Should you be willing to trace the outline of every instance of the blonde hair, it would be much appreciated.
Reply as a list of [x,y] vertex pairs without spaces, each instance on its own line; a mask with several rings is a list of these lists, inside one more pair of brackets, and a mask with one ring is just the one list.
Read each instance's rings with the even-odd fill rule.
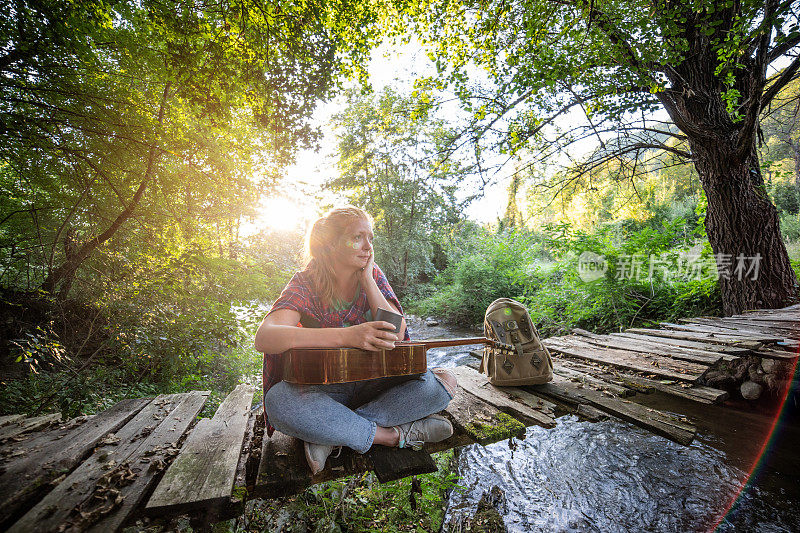
[[306,270],[310,275],[317,293],[325,304],[331,305],[336,296],[336,278],[333,266],[333,256],[340,239],[351,224],[359,220],[365,220],[371,225],[372,221],[370,216],[362,209],[352,206],[345,206],[332,209],[325,215],[314,222],[307,233],[305,242]]

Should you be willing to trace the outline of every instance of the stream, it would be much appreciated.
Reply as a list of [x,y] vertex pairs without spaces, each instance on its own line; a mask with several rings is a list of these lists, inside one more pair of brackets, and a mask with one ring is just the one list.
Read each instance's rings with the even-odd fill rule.
[[[511,449],[507,440],[487,446],[469,445],[457,451],[458,488],[451,492],[446,505],[446,527],[473,513],[481,496],[495,484],[505,493],[499,508],[509,532],[542,531],[573,532],[594,531],[731,531],[800,532],[800,419],[796,408],[779,423],[774,441],[739,498],[735,499],[759,455],[775,418],[749,405],[707,406],[657,393],[648,395],[636,394],[637,401],[650,407],[687,416],[698,428],[697,439],[687,448],[615,418],[595,423],[583,422],[573,415],[559,417],[555,428],[528,427],[525,438]],[[475,336],[474,332],[439,326],[428,327],[423,320],[409,316],[409,328],[413,339]],[[428,350],[428,367],[463,365],[471,359],[468,346]]]

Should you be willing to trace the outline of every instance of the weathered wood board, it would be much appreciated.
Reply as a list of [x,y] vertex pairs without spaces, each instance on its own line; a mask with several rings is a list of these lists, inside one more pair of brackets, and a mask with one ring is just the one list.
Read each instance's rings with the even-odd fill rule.
[[25,415],[19,414],[12,415],[8,415],[0,416],[0,428],[9,424],[15,423],[25,418]]
[[496,387],[490,384],[486,376],[467,367],[462,366],[449,369],[456,375],[459,387],[485,401],[500,410],[529,425],[539,425],[549,428],[555,427],[556,423],[553,417],[536,408],[517,400],[510,387]]
[[796,323],[792,322],[778,322],[762,320],[735,319],[729,318],[707,318],[686,319],[679,319],[679,322],[699,324],[736,331],[748,334],[767,334],[765,335],[777,334],[784,335],[796,339],[800,337],[800,320]]
[[588,342],[603,347],[620,349],[674,358],[693,362],[710,366],[724,359],[722,353],[677,346],[667,347],[661,344],[644,340],[636,340],[606,335],[598,335],[575,327],[572,332],[583,338]]
[[139,505],[146,490],[160,469],[158,465],[167,458],[165,450],[173,449],[176,453],[178,441],[203,406],[209,392],[193,392],[173,395],[162,395],[152,401],[118,431],[101,440],[93,455],[82,463],[9,530],[15,533],[66,530],[93,531],[116,531]]
[[0,451],[0,530],[10,526],[12,521],[17,519],[27,504],[39,498],[63,477],[74,469],[106,435],[119,429],[139,412],[151,399],[125,399],[109,409],[80,422],[32,435],[22,442],[9,444]]
[[373,470],[380,483],[384,483],[414,475],[436,472],[437,468],[429,452],[424,449],[416,451],[410,448],[399,449],[380,445],[373,445],[366,454],[371,462]]
[[22,434],[39,430],[56,423],[61,420],[61,413],[54,413],[35,417],[22,419],[8,424],[0,429],[0,442],[7,440]]
[[723,390],[697,385],[686,387],[679,383],[664,383],[661,381],[649,379],[631,375],[625,375],[625,379],[650,387],[670,395],[688,399],[699,403],[708,404],[720,404],[729,398],[729,393]]
[[625,398],[635,395],[635,391],[631,388],[613,383],[600,378],[592,374],[581,371],[562,364],[554,364],[554,373],[559,375],[574,382],[579,383],[599,391],[607,391],[618,397]]
[[566,355],[623,368],[646,372],[672,379],[680,379],[688,381],[696,381],[709,367],[686,361],[682,361],[660,356],[649,356],[645,354],[623,350],[607,349],[585,342],[576,337],[566,337],[548,338],[542,342],[547,348],[560,352]]
[[728,355],[728,361],[740,356],[744,356],[750,353],[750,349],[732,345],[708,343],[701,341],[686,339],[646,335],[625,332],[623,333],[611,333],[610,336],[627,338],[649,342],[664,345],[667,347],[676,346],[699,349],[705,351],[720,352],[723,356],[723,360]]
[[671,330],[705,333],[712,336],[729,337],[740,340],[766,343],[780,341],[781,336],[773,334],[755,333],[750,333],[711,325],[699,324],[695,323],[679,324],[668,322],[662,322],[658,325]]
[[581,371],[603,380],[617,385],[626,387],[636,392],[646,394],[652,394],[656,389],[646,384],[633,381],[626,379],[627,374],[622,372],[618,369],[609,365],[600,365],[598,366],[581,363],[570,359],[560,358],[558,364]]
[[251,386],[242,384],[229,394],[219,407],[212,419],[201,419],[185,442],[179,454],[169,467],[148,501],[146,508],[148,512],[154,514],[179,512],[185,509],[225,505],[230,502],[238,464],[247,427],[254,390]]
[[664,337],[676,339],[692,340],[710,343],[711,344],[740,345],[747,342],[753,343],[776,342],[783,338],[779,336],[759,336],[758,340],[750,336],[740,336],[721,334],[710,332],[682,331],[659,329],[637,328],[631,328],[624,331],[627,332],[660,337]]
[[616,398],[610,398],[597,391],[581,387],[558,376],[554,376],[554,382],[542,385],[529,386],[524,388],[546,395],[551,395],[556,399],[578,403],[587,403],[597,408],[652,432],[684,445],[690,444],[694,438],[697,430],[692,425],[661,412],[629,401]]

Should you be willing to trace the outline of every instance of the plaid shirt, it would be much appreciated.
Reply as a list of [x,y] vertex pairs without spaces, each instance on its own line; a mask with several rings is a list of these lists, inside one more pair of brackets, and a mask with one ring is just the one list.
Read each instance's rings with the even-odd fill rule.
[[[313,287],[313,283],[307,271],[301,271],[294,275],[268,313],[281,309],[291,309],[318,321],[321,328],[343,327],[360,324],[366,321],[364,314],[371,309],[366,294],[362,289],[352,305],[347,309],[336,311],[323,304]],[[281,354],[265,354],[263,358],[263,391],[264,398],[271,387],[282,380]],[[386,277],[376,264],[373,269],[373,276],[379,289],[389,303],[393,303],[402,315],[402,307]],[[267,434],[270,438],[275,429],[270,424],[265,409],[265,417]],[[410,336],[406,327],[404,340],[409,340]]]

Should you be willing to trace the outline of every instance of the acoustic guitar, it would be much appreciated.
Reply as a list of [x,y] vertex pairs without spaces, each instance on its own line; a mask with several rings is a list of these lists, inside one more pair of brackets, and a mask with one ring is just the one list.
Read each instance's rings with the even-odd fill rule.
[[296,384],[321,384],[344,383],[391,376],[410,376],[422,374],[427,371],[427,349],[432,348],[479,344],[494,345],[507,350],[514,350],[512,346],[482,337],[470,338],[446,339],[405,342],[397,342],[392,350],[369,351],[352,348],[296,348],[283,353],[283,380]]

